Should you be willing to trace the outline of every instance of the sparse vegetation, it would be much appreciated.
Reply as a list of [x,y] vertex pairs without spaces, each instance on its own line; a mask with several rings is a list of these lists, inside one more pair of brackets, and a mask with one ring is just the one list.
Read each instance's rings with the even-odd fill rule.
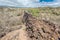
[[40,13],[39,9],[28,9],[29,12],[33,14],[32,15],[37,17],[38,15],[39,17],[39,11]]
[[[2,37],[2,35],[5,35],[10,32],[14,30],[16,30],[20,28],[21,26],[18,25],[24,24],[22,22],[22,16],[24,12],[22,11],[26,10],[34,16],[40,20],[45,20],[55,23],[53,24],[57,24],[59,27],[60,23],[60,8],[53,8],[47,7],[45,8],[0,8],[0,37]],[[37,22],[37,24],[38,24],[38,23]],[[53,39],[53,38],[52,37],[52,39]]]

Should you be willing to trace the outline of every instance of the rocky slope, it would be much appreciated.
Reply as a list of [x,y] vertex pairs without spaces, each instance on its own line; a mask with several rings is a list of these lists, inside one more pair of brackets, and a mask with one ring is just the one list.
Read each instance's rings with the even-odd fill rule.
[[24,26],[22,26],[22,28],[11,32],[7,34],[5,35],[7,36],[2,37],[2,39],[0,40],[60,40],[60,26],[56,25],[53,23],[49,21],[43,20],[39,20],[35,18],[35,17],[30,14],[29,14],[26,12],[24,12],[23,21],[22,21]]

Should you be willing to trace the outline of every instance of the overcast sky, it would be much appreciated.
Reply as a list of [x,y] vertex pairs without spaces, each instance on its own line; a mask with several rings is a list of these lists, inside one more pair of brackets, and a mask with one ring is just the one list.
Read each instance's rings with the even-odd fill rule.
[[46,0],[0,0],[0,6],[7,6],[20,7],[36,7],[49,6],[55,6],[53,7],[57,6],[60,6],[60,0],[48,0],[50,1]]

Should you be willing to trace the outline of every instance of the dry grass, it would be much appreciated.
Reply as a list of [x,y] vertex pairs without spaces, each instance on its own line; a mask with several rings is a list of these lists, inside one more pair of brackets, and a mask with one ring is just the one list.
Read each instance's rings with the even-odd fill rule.
[[33,13],[31,14],[39,19],[47,20],[52,22],[56,24],[59,24],[60,26],[60,8],[48,8],[50,7],[44,8],[4,8],[0,7],[0,37],[4,36],[6,33],[7,35],[7,33],[20,28],[19,24],[20,26],[22,23],[22,19],[23,11],[26,10],[31,13]]
[[22,24],[22,18],[23,10],[16,8],[18,9],[12,8],[0,8],[0,37],[1,37],[7,34],[7,33],[20,28],[21,27],[17,25],[20,25]]
[[43,8],[31,8],[27,10],[33,14],[31,15],[38,17],[36,18],[41,19],[51,21],[55,23],[60,25],[60,8],[56,8],[47,7]]

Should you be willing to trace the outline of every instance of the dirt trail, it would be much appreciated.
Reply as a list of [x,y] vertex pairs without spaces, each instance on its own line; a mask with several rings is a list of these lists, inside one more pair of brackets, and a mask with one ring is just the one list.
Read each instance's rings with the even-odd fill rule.
[[21,29],[13,31],[9,33],[0,40],[27,40],[27,39],[26,35],[27,37],[26,33],[27,34],[25,30],[26,29],[24,25],[23,26]]
[[[23,13],[25,13],[23,17],[23,22],[24,24],[21,29],[16,30],[9,33],[0,40],[60,40],[60,26],[56,26],[54,23],[44,20],[39,20],[32,16],[32,15],[25,12]],[[25,26],[24,27],[24,25],[25,25]]]

